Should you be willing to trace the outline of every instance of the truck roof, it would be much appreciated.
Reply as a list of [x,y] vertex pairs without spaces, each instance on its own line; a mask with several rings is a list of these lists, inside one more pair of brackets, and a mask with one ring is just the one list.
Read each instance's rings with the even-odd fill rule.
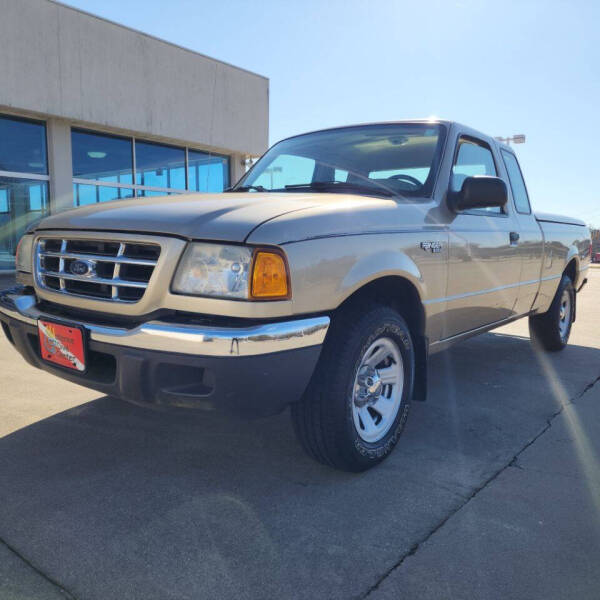
[[368,122],[337,126],[324,128],[298,134],[284,138],[279,141],[316,133],[369,126],[374,125],[414,124],[421,124],[425,123],[432,124],[442,124],[449,127],[455,126],[468,131],[468,133],[488,140],[492,140],[499,146],[513,151],[510,146],[497,140],[489,135],[462,124],[457,121],[435,118],[426,118],[422,119],[409,119],[389,121],[384,121]]

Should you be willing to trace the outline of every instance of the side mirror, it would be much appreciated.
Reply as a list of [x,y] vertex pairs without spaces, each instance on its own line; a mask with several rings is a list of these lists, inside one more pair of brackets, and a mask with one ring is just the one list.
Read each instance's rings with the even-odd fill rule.
[[456,212],[473,209],[505,206],[507,202],[507,188],[505,183],[501,178],[489,176],[470,176],[465,179],[459,192],[451,192],[449,196],[449,207]]

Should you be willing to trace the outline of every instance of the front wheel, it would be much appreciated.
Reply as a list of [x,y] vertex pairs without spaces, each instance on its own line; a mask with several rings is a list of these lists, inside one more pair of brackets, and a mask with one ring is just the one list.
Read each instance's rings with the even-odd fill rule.
[[530,336],[534,346],[550,351],[560,351],[567,345],[575,313],[575,306],[576,296],[573,284],[569,276],[563,275],[552,303],[548,311],[542,314],[529,316],[529,324]]
[[334,319],[313,379],[301,401],[292,406],[292,418],[297,435],[307,453],[320,462],[347,471],[363,471],[379,463],[391,453],[399,438],[407,418],[414,381],[415,355],[411,334],[405,321],[396,311],[384,306],[377,306],[365,311],[348,310]]

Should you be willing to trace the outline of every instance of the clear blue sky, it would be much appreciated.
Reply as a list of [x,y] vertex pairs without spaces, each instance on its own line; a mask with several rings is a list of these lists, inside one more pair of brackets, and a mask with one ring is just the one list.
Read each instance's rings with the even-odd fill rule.
[[596,0],[561,2],[557,1],[395,0],[217,0],[69,0],[69,4],[266,76],[270,78],[270,142],[307,130],[359,122],[435,116],[457,120],[493,135],[527,134],[527,144],[516,147],[536,210],[570,213],[600,227],[600,22],[600,2]]

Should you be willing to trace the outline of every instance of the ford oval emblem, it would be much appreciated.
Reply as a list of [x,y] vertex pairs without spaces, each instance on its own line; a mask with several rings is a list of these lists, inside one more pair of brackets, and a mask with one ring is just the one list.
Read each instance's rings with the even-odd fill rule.
[[93,276],[95,273],[95,262],[88,260],[74,260],[70,265],[69,269],[71,273],[78,276],[87,277]]

